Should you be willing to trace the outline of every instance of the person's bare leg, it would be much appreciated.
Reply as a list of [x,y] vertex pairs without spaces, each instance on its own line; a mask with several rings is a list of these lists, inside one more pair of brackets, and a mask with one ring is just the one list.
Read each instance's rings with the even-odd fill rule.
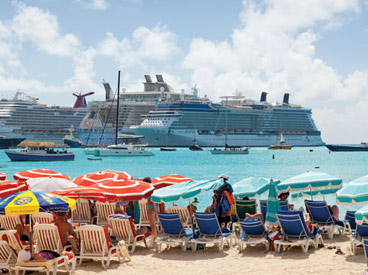
[[146,227],[142,227],[140,228],[135,231],[136,235],[146,234],[148,230]]
[[157,231],[155,223],[155,212],[153,210],[149,209],[147,209],[147,212],[149,221],[153,236],[154,236],[154,239],[158,238],[157,237]]

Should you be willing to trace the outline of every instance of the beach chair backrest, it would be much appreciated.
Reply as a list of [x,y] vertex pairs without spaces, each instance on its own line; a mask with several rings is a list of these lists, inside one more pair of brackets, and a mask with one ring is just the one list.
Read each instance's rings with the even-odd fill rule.
[[362,242],[363,242],[363,246],[365,258],[367,264],[368,266],[368,238],[364,238]]
[[252,214],[252,215],[256,213],[256,200],[254,199],[251,199],[247,200],[237,200],[235,201],[236,211],[237,218],[240,220],[244,220],[246,212],[247,213]]
[[327,224],[332,224],[335,222],[334,221],[327,204],[325,201],[317,201],[305,200],[305,204],[307,212],[309,213],[313,222]]
[[[262,213],[265,218],[267,215],[267,200],[260,200],[261,213]],[[280,205],[280,210],[287,211],[289,210],[288,206],[288,202],[287,200],[281,201],[281,200],[279,201]]]
[[218,221],[217,216],[213,213],[194,213],[200,234],[208,236],[213,237],[221,236],[222,234],[221,228]]
[[147,200],[145,199],[139,200],[139,204],[140,218],[140,222],[138,223],[142,224],[145,223],[149,223],[147,208]]
[[301,211],[286,211],[282,210],[277,213],[277,217],[284,233],[285,234],[290,237],[296,237],[301,238],[305,237],[312,236],[308,229],[303,216],[303,212]]
[[76,207],[74,211],[72,211],[72,223],[90,223],[91,221],[91,214],[90,203],[87,199],[83,199],[81,198],[76,200]]
[[0,240],[0,263],[8,263],[6,264],[12,263],[16,263],[17,259],[17,256],[7,242],[3,240]]
[[19,251],[23,249],[23,246],[18,234],[16,230],[11,230],[7,231],[3,230],[5,231],[0,231],[0,240],[4,240],[3,237],[5,235],[7,236],[8,242],[13,249],[18,253]]
[[357,224],[356,231],[357,236],[361,238],[368,238],[368,224],[366,223],[362,223],[364,224]]
[[355,212],[357,211],[346,211],[345,220],[347,220],[349,222],[351,230],[355,230],[357,225],[355,219]]
[[116,207],[116,203],[104,203],[98,202],[96,203],[97,217],[97,224],[100,225],[106,225],[108,224],[108,220],[109,215],[114,214],[114,211]]
[[32,214],[32,222],[42,224],[50,223],[54,222],[54,217],[53,215],[49,213],[39,212],[40,213]]
[[6,230],[16,230],[16,225],[19,224],[24,228],[24,224],[22,219],[20,215],[1,215],[0,217],[1,217],[0,219],[2,227]]
[[174,213],[178,214],[182,223],[185,224],[189,223],[191,219],[190,218],[190,214],[188,208],[184,206],[169,206],[168,208],[168,212],[170,213]]
[[83,225],[78,228],[79,233],[81,242],[81,254],[90,254],[101,255],[106,256],[109,249],[109,241],[108,236],[107,229],[100,226],[94,225]]
[[243,230],[246,234],[247,235],[251,237],[259,237],[265,235],[265,228],[262,222],[263,221],[257,220],[253,221],[241,221],[240,224]]
[[109,226],[111,227],[112,231],[112,235],[118,237],[116,238],[121,239],[128,243],[132,243],[133,242],[135,237],[133,220],[131,218],[127,219],[117,218],[108,218]]
[[63,250],[63,247],[61,239],[59,230],[57,226],[53,224],[36,224],[34,227],[34,234],[36,242],[36,251],[38,252],[44,250],[49,250],[56,251],[61,254]]
[[289,210],[289,205],[287,200],[279,200],[280,206],[280,210],[287,211]]
[[158,213],[158,217],[159,219],[165,234],[172,236],[185,236],[185,231],[180,217],[178,213]]

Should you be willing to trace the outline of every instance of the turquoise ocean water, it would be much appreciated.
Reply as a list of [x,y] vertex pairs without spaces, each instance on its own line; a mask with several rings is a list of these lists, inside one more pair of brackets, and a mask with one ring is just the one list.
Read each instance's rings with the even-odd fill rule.
[[[342,178],[344,183],[368,174],[368,152],[330,152],[324,147],[315,147],[311,148],[295,148],[283,151],[271,151],[266,148],[251,148],[249,155],[213,155],[207,150],[195,152],[185,148],[178,148],[177,151],[169,152],[161,151],[157,148],[151,149],[156,156],[148,157],[107,157],[100,161],[89,161],[83,149],[69,149],[75,153],[75,161],[63,162],[11,162],[1,149],[0,154],[0,171],[8,174],[7,180],[11,180],[13,174],[19,171],[37,168],[46,168],[67,174],[72,178],[87,173],[106,169],[124,171],[136,178],[148,176],[152,178],[173,173],[179,174],[199,180],[212,179],[224,173],[230,176],[229,182],[233,183],[249,176],[277,178],[281,180],[309,171],[321,171]],[[211,203],[211,193],[202,193],[198,198],[200,202],[199,210],[202,210]],[[329,196],[324,199],[330,203],[336,203],[335,196]],[[303,204],[303,200],[292,202],[298,207]],[[341,206],[340,215],[344,215],[346,208]],[[186,205],[189,201],[177,202],[178,205]]]

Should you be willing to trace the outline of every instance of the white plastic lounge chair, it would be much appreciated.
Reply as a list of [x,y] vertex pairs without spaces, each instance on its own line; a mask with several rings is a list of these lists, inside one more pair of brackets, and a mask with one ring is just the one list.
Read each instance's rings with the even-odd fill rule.
[[190,240],[193,236],[193,229],[184,229],[184,227],[178,213],[158,213],[158,216],[163,229],[164,235],[156,240],[157,246],[157,252],[161,252],[162,245],[170,246],[179,243],[184,251],[186,251],[188,244]]
[[134,224],[132,218],[126,219],[128,218],[122,218],[118,217],[121,215],[111,215],[116,217],[109,217],[108,219],[109,225],[112,229],[112,235],[116,237],[117,239],[122,240],[123,240],[128,247],[132,247],[129,251],[130,253],[134,253],[137,242],[142,241],[143,241],[146,247],[147,247],[147,245],[146,240],[149,236],[151,240],[150,241],[152,247],[153,243],[153,237],[154,236],[149,233],[136,235],[135,232],[134,228]]
[[0,218],[0,222],[2,226],[5,230],[16,230],[16,225],[19,224],[24,228],[24,224],[22,219],[20,215],[1,215]]
[[196,251],[197,247],[197,244],[201,244],[205,245],[210,244],[214,244],[218,245],[219,250],[223,250],[224,243],[227,242],[230,248],[231,246],[234,235],[234,231],[230,231],[226,228],[221,228],[217,219],[216,215],[213,213],[194,213],[196,221],[199,231],[199,237],[191,240],[191,245],[192,251]]
[[86,199],[81,199],[81,198],[76,200],[76,207],[74,211],[72,211],[72,223],[76,223],[80,224],[83,223],[87,224],[91,223],[91,213],[90,204],[88,200]]
[[108,224],[108,220],[109,215],[114,214],[114,211],[116,207],[116,203],[104,203],[98,202],[96,203],[97,217],[97,224],[100,225],[106,225]]
[[248,245],[254,245],[261,244],[265,245],[266,251],[268,251],[269,247],[269,243],[268,243],[266,230],[261,220],[245,220],[244,221],[240,221],[239,223],[241,227],[241,235],[240,233],[241,239],[237,240],[239,253]]
[[368,238],[368,224],[366,223],[362,223],[364,224],[357,224],[356,227],[356,231],[351,233],[350,239],[351,249],[354,255],[355,255],[357,251],[357,247],[360,245],[363,245],[363,238]]
[[185,228],[191,228],[192,226],[192,222],[190,214],[188,208],[184,206],[169,206],[168,208],[168,212],[171,213],[177,213],[179,216],[182,223]]
[[41,224],[45,224],[54,222],[54,216],[52,214],[43,212],[38,212],[40,213],[32,214],[32,222]]
[[145,199],[143,199],[138,201],[139,206],[140,216],[139,222],[136,226],[139,228],[145,226],[150,226],[150,223],[148,218],[147,205],[146,206],[147,200]]
[[78,228],[81,242],[80,255],[76,257],[79,259],[79,264],[81,264],[83,259],[92,259],[101,260],[102,266],[105,269],[109,267],[111,259],[116,257],[121,264],[124,260],[124,257],[121,253],[119,248],[115,246],[110,246],[107,228],[95,225],[85,225]]
[[52,271],[53,275],[57,275],[57,272],[58,268],[63,267],[70,274],[74,274],[75,272],[74,270],[70,270],[69,267],[69,261],[67,256],[61,256],[54,259],[46,261],[47,262],[17,262],[14,268],[15,272],[16,270],[16,275],[18,275],[20,270],[21,271],[22,271],[24,275],[26,271],[41,272],[46,272],[47,275],[49,275],[50,271]]
[[282,210],[277,213],[277,217],[282,230],[282,240],[275,240],[274,243],[275,251],[280,252],[282,245],[293,246],[301,246],[302,250],[306,253],[308,252],[309,245],[314,245],[315,248],[318,248],[319,243],[323,244],[323,240],[321,234],[319,233],[314,234],[310,233],[305,222],[302,211],[288,211]]
[[16,230],[8,230],[10,231],[3,230],[5,231],[0,231],[0,239],[3,240],[3,236],[6,235],[8,239],[8,242],[10,245],[15,251],[17,253],[24,248],[23,247],[23,246],[19,236]]
[[6,241],[0,240],[0,269],[4,268],[9,270],[10,273],[13,269],[17,261],[17,256],[13,250]]

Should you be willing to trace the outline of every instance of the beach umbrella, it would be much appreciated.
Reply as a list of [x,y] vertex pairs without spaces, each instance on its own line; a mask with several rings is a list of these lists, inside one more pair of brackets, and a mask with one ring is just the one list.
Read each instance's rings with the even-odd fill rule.
[[3,198],[9,195],[17,193],[28,190],[28,186],[25,182],[11,181],[4,181],[0,182],[0,198]]
[[326,190],[322,190],[308,191],[298,192],[291,194],[291,196],[292,200],[296,200],[307,197],[322,196],[333,195],[337,194],[335,193],[341,189],[324,189]]
[[69,180],[70,180],[70,177],[67,175],[48,169],[31,169],[33,170],[23,171],[18,172],[12,176],[16,180],[26,180],[35,178],[46,177],[63,178]]
[[364,223],[368,223],[368,204],[366,205],[357,211],[356,210],[355,215],[356,223],[360,224]]
[[113,196],[107,197],[99,188],[95,187],[76,186],[78,187],[76,187],[66,188],[51,192],[54,194],[74,199],[76,200],[81,198],[89,200],[93,200],[103,202],[103,203],[108,201],[110,202],[114,202],[118,200],[118,198],[112,199]]
[[6,175],[7,177],[6,173],[0,172],[0,181],[5,181],[6,179]]
[[132,176],[127,173],[122,171],[104,170],[105,171],[101,171],[89,173],[79,176],[73,179],[73,182],[78,185],[83,186],[91,186],[102,182],[106,180],[114,180],[112,181],[119,180],[128,180],[132,179]]
[[213,190],[217,188],[222,183],[220,179],[215,179],[213,180],[208,180],[196,181],[184,182],[173,185],[163,188],[154,191],[151,197],[152,201],[158,203],[164,203],[176,201],[183,199],[188,199],[192,197],[196,196],[203,192]]
[[267,213],[265,218],[265,222],[266,226],[272,226],[277,224],[277,217],[276,215],[279,210],[280,212],[280,203],[278,199],[278,195],[276,189],[276,187],[272,179],[271,180],[269,186],[269,192],[267,206]]
[[361,177],[352,181],[347,184],[343,185],[345,186],[337,192],[337,196],[336,198],[338,203],[344,205],[364,205],[368,203],[368,175]]
[[[269,178],[253,177],[249,177],[237,182],[232,185],[234,192],[233,196],[234,194],[235,199],[241,199],[245,196],[248,196],[249,198],[258,197],[262,195],[269,190],[270,183],[271,179]],[[278,185],[281,181],[276,179],[274,180],[273,181],[274,185]]]
[[156,188],[154,189],[158,189],[176,184],[189,181],[194,181],[194,179],[188,178],[188,177],[176,174],[169,174],[171,175],[167,175],[159,177],[152,179],[152,185]]
[[43,177],[41,178],[36,178],[27,180],[26,182],[31,190],[34,191],[38,191],[48,193],[64,188],[75,187],[79,185],[77,185],[71,181],[63,178]]
[[122,199],[125,201],[134,200],[140,200],[149,197],[153,193],[154,189],[151,183],[144,182],[139,180],[106,180],[93,186],[99,189],[110,199],[115,197],[119,197],[121,201]]
[[307,172],[302,174],[289,178],[283,181],[276,187],[279,193],[284,192],[289,192],[287,191],[294,192],[309,191],[309,192],[321,190],[332,189],[340,189],[342,186],[342,179],[330,175],[326,173],[318,172]]

